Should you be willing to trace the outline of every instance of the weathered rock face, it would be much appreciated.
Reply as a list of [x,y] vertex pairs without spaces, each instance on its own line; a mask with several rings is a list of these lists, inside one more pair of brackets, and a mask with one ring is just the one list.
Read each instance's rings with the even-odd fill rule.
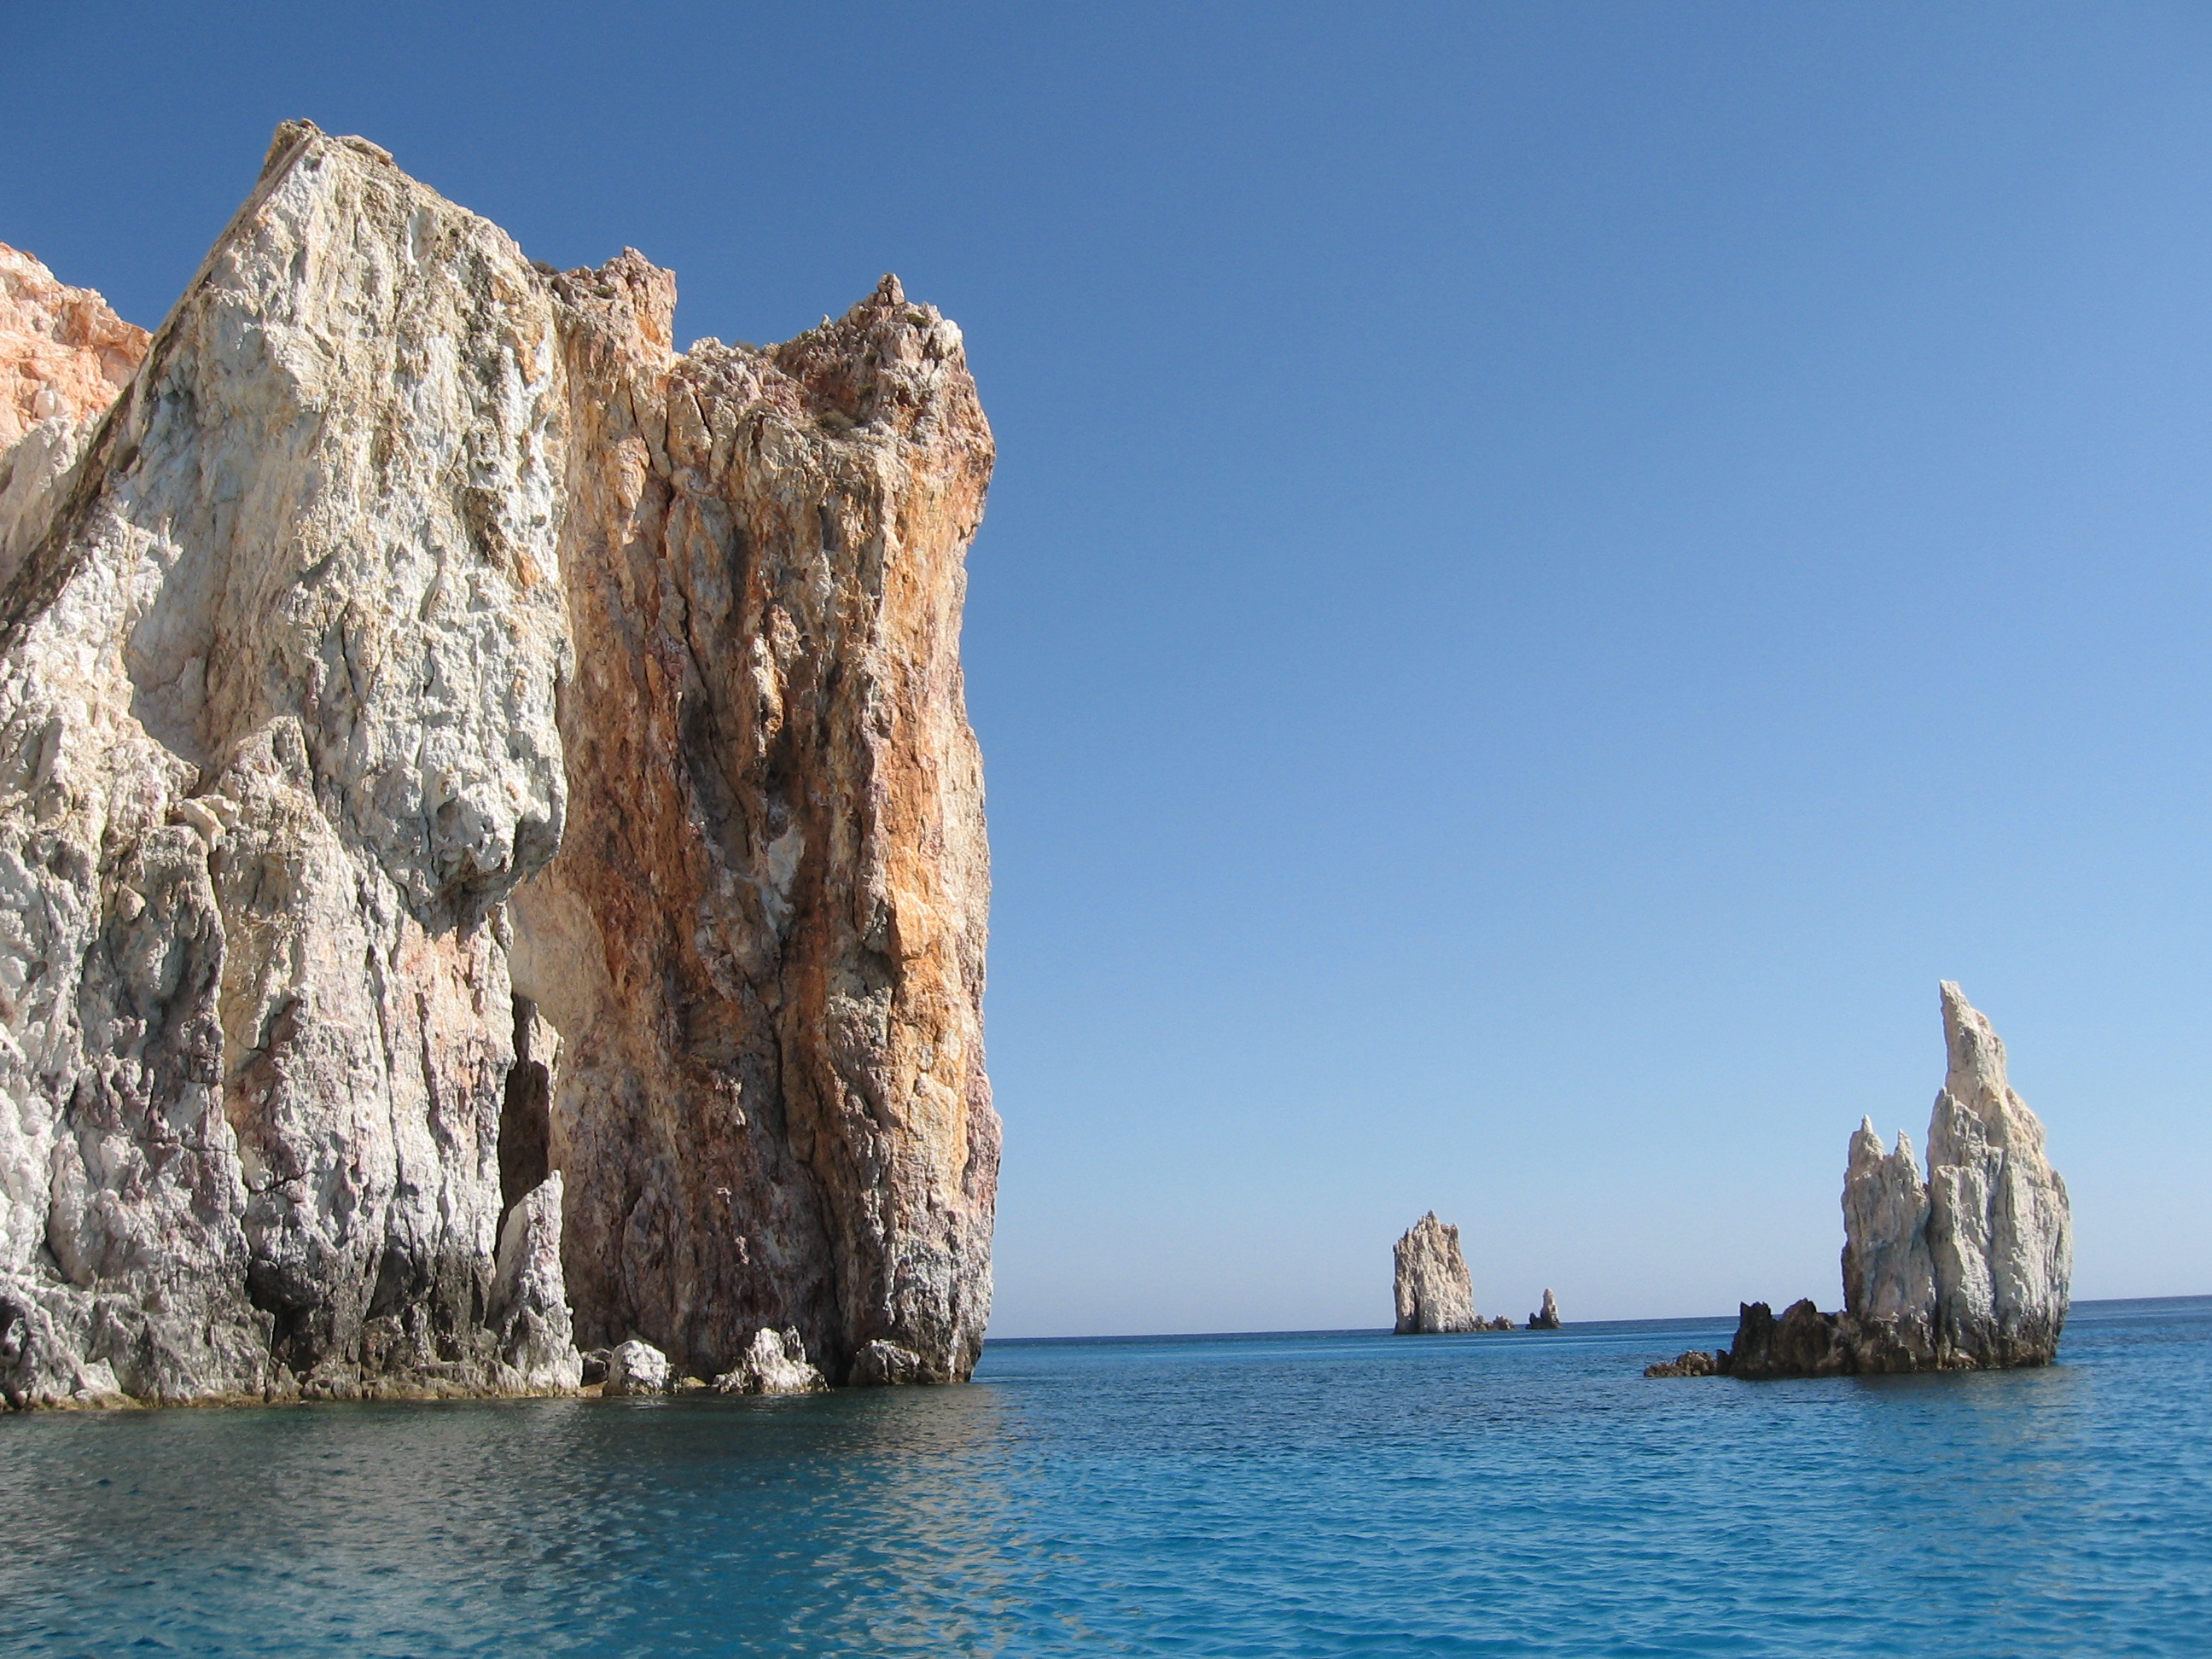
[[955,328],[886,283],[842,319],[764,353],[707,341],[680,359],[668,350],[672,280],[629,253],[602,270],[555,279],[578,419],[570,437],[571,506],[561,555],[580,671],[564,693],[561,726],[573,789],[565,852],[514,901],[515,986],[560,1032],[564,1058],[550,1104],[551,1160],[571,1176],[569,1282],[586,1342],[640,1333],[698,1376],[727,1370],[761,1329],[797,1328],[812,1359],[840,1379],[946,1381],[973,1368],[989,1308],[988,1243],[999,1148],[979,1026],[988,885],[978,756],[964,717],[957,648],[964,548],[980,518],[993,451]]
[[783,1332],[764,1329],[757,1334],[749,1350],[732,1370],[714,1379],[714,1389],[721,1394],[774,1395],[813,1392],[827,1387],[818,1370],[805,1358],[803,1342],[795,1330]]
[[651,1345],[634,1338],[616,1346],[609,1354],[603,1391],[608,1396],[668,1393],[675,1378],[666,1356]]
[[[773,350],[668,348],[673,282],[635,255],[563,278],[532,266],[497,229],[404,176],[376,147],[294,123],[82,458],[22,493],[0,606],[0,1383],[10,1400],[573,1388],[576,1346],[643,1336],[700,1377],[729,1370],[772,1328],[835,1378],[963,1377],[981,1340],[997,1144],[979,1036],[987,872],[976,750],[963,715],[957,650],[963,551],[980,514],[992,448],[952,326],[886,284],[844,319]],[[104,325],[76,330],[105,376],[131,346]]]
[[1851,1137],[1844,1196],[1843,1313],[1824,1314],[1809,1300],[1793,1304],[1778,1322],[1764,1302],[1743,1305],[1735,1344],[1719,1358],[1726,1374],[1750,1378],[2047,1364],[2055,1356],[2068,1312],[2071,1262],[2070,1210],[2063,1182],[2045,1158],[2043,1127],[2008,1085],[2004,1048],[1984,1017],[1968,1004],[1955,982],[1940,986],[1948,1056],[1947,1079],[1936,1101],[1929,1141],[1932,1173],[1924,1183],[1905,1136],[1887,1153],[1870,1119]]
[[488,1319],[499,1336],[501,1353],[526,1388],[538,1391],[571,1391],[581,1384],[582,1363],[575,1346],[560,1252],[562,1228],[563,1176],[556,1170],[510,1207],[501,1230]]
[[106,412],[144,356],[149,337],[144,331],[118,319],[96,292],[61,285],[38,259],[0,244],[0,585],[21,557],[21,532],[78,456],[93,424]]
[[1860,1370],[1975,1369],[2046,1364],[2056,1353],[2068,1309],[2071,1263],[2070,1210],[2063,1183],[2046,1161],[2042,1125],[2008,1085],[2003,1043],[1954,982],[1940,987],[1948,1057],[1947,1078],[1935,1103],[1929,1139],[1930,1174],[1923,1184],[1905,1136],[1886,1155],[1869,1120],[1852,1138],[1844,1200],[1846,1237],[1843,1256],[1846,1322],[1838,1338]]
[[1846,1239],[1841,1260],[1845,1310],[1857,1318],[1886,1323],[1898,1341],[1914,1354],[1933,1357],[1935,1287],[1927,1236],[1929,1200],[1908,1138],[1900,1132],[1894,1152],[1886,1152],[1870,1119],[1864,1119],[1850,1142],[1843,1205]]
[[1752,1380],[1841,1375],[1859,1370],[1850,1316],[1822,1312],[1811,1299],[1800,1299],[1777,1319],[1765,1302],[1741,1305],[1739,1326],[1732,1346],[1716,1356],[1719,1373]]
[[1540,1310],[1528,1317],[1527,1328],[1533,1330],[1558,1330],[1563,1328],[1558,1304],[1553,1291],[1547,1287],[1543,1291]]
[[1405,1334],[1462,1333],[1481,1328],[1473,1302],[1470,1275],[1462,1254],[1458,1226],[1441,1223],[1431,1211],[1406,1232],[1395,1244],[1395,1334]]
[[1647,1378],[1694,1377],[1723,1375],[1718,1358],[1712,1351],[1692,1350],[1679,1353],[1674,1360],[1656,1363],[1647,1366],[1643,1374]]
[[118,318],[96,291],[64,286],[37,259],[0,243],[0,450],[12,445],[34,425],[55,417],[79,423],[104,413],[145,356],[148,332]]
[[1942,987],[1948,1063],[1946,1083],[1936,1103],[1929,1133],[1930,1178],[1927,1238],[1935,1275],[1935,1345],[1938,1364],[2004,1366],[2048,1363],[2057,1349],[2069,1304],[2072,1259],[2070,1206],[2063,1182],[2045,1159],[2044,1127],[2008,1084],[2004,1046],[1982,1015],[1968,1005],[1956,983]]

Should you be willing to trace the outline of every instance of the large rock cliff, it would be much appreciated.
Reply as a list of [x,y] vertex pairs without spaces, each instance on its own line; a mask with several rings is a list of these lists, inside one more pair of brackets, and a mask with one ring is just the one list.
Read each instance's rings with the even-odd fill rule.
[[1441,1222],[1432,1210],[1414,1224],[1398,1241],[1395,1249],[1395,1334],[1464,1334],[1481,1328],[1473,1301],[1470,1274],[1463,1255],[1458,1226]]
[[643,1338],[701,1378],[731,1370],[772,1330],[836,1381],[964,1377],[987,1319],[998,1129],[982,1069],[980,1015],[988,883],[978,758],[964,716],[957,648],[964,548],[980,518],[992,447],[953,326],[886,283],[843,319],[777,348],[671,347],[673,280],[635,254],[566,276],[531,264],[501,231],[409,179],[373,144],[283,127],[259,180],[76,462],[21,493],[0,628],[0,1387],[11,1401],[543,1389],[574,1385],[586,1345]]
[[2047,1364],[2055,1357],[2068,1311],[2071,1267],[2070,1207],[2063,1182],[2045,1159],[2044,1127],[2008,1083],[2004,1044],[1953,981],[1940,985],[1948,1073],[1935,1103],[1929,1139],[1930,1174],[1924,1182],[1905,1135],[1887,1152],[1869,1118],[1851,1138],[1844,1193],[1843,1312],[1824,1313],[1809,1299],[1792,1304],[1778,1320],[1765,1303],[1743,1305],[1735,1343],[1718,1362],[1727,1374],[1751,1377],[2008,1367]]

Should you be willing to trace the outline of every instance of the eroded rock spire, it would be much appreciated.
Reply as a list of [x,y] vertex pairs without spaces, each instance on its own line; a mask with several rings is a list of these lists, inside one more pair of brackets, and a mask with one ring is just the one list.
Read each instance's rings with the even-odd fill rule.
[[1954,981],[1940,985],[1948,1073],[1935,1103],[1929,1138],[1929,1171],[1924,1182],[1906,1136],[1887,1152],[1869,1118],[1850,1140],[1844,1194],[1843,1313],[1824,1314],[1809,1299],[1792,1304],[1778,1321],[1765,1303],[1744,1304],[1735,1345],[1717,1363],[1729,1374],[1747,1377],[2008,1367],[2048,1364],[2056,1355],[2069,1310],[2071,1262],[2070,1206],[2063,1182],[2047,1163],[2042,1124],[2008,1084],[2004,1044]]
[[1395,1252],[1395,1334],[1403,1334],[1464,1333],[1480,1328],[1457,1225],[1442,1223],[1432,1210],[1414,1224],[1398,1241]]

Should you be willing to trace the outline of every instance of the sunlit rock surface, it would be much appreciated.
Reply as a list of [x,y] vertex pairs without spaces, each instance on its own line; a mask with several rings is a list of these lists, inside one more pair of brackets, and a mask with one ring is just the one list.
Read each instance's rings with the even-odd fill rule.
[[565,278],[532,265],[500,230],[404,176],[375,145],[283,127],[258,183],[139,362],[145,338],[13,255],[0,331],[0,417],[15,422],[0,472],[0,1384],[10,1402],[545,1391],[576,1385],[577,1347],[644,1338],[693,1378],[729,1371],[771,1330],[786,1360],[841,1380],[946,1380],[972,1367],[987,1316],[998,1130],[982,1070],[980,1014],[988,877],[977,755],[963,713],[957,641],[964,548],[980,515],[992,447],[953,326],[885,283],[844,319],[778,348],[669,349],[673,281],[633,254]]
[[813,1392],[827,1386],[819,1370],[805,1358],[803,1345],[796,1331],[779,1332],[764,1328],[757,1333],[744,1357],[731,1370],[714,1379],[715,1391],[725,1394],[769,1395]]
[[665,1355],[651,1345],[634,1338],[613,1347],[609,1355],[603,1391],[608,1396],[667,1393],[675,1377]]
[[1940,985],[1948,1066],[1929,1131],[1929,1172],[1924,1182],[1905,1135],[1887,1152],[1870,1119],[1863,1121],[1850,1143],[1844,1190],[1844,1311],[1824,1314],[1808,1299],[1792,1304],[1778,1320],[1766,1303],[1743,1304],[1735,1342],[1719,1359],[1726,1374],[1754,1378],[1869,1372],[1990,1369],[2048,1364],[2056,1355],[2068,1313],[2072,1258],[2070,1208],[2063,1181],[2046,1161],[2043,1126],[2008,1085],[2004,1044],[1954,981]]
[[1395,1332],[1403,1335],[1470,1332],[1480,1328],[1473,1301],[1469,1273],[1462,1254],[1458,1226],[1443,1223],[1430,1211],[1400,1238],[1395,1249]]
[[[1953,982],[1942,987],[1949,1070],[1930,1122],[1928,1243],[1934,1270],[1935,1353],[1938,1364],[1986,1367],[2045,1364],[2056,1354],[2069,1309],[2072,1260],[2070,1206],[2064,1183],[2045,1158],[2044,1126],[2008,1085],[2005,1045]],[[1864,1310],[1862,1318],[1886,1316],[1879,1305]]]
[[28,525],[42,521],[52,493],[80,453],[92,427],[108,409],[143,358],[149,337],[145,331],[120,319],[94,291],[63,285],[38,259],[0,244],[0,584],[19,562]]
[[837,1381],[948,1381],[973,1368],[987,1320],[999,1130],[983,1067],[981,1018],[988,885],[979,754],[965,719],[958,647],[964,549],[980,519],[993,451],[956,327],[886,281],[842,319],[767,351],[704,341],[680,358],[668,349],[673,279],[628,252],[602,269],[553,278],[574,411],[561,563],[577,672],[563,688],[560,726],[571,786],[564,852],[512,902],[514,985],[559,1032],[563,1057],[550,1102],[551,1161],[569,1175],[568,1267],[580,1339],[592,1346],[640,1334],[702,1377],[727,1371],[762,1329],[797,1330],[809,1360]]

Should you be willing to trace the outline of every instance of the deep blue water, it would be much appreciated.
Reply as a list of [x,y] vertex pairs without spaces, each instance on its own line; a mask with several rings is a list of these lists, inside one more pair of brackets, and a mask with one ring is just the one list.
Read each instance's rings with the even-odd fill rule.
[[582,1401],[33,1415],[0,1421],[0,1652],[47,1655],[1006,1654],[2203,1655],[2212,1645],[2212,1299],[2078,1305],[2057,1367],[1988,1376],[1762,1383],[1640,1378],[1643,1363],[1728,1338],[1723,1322],[1584,1325],[1560,1333],[1412,1340],[1373,1334],[993,1344],[975,1385],[779,1401]]

